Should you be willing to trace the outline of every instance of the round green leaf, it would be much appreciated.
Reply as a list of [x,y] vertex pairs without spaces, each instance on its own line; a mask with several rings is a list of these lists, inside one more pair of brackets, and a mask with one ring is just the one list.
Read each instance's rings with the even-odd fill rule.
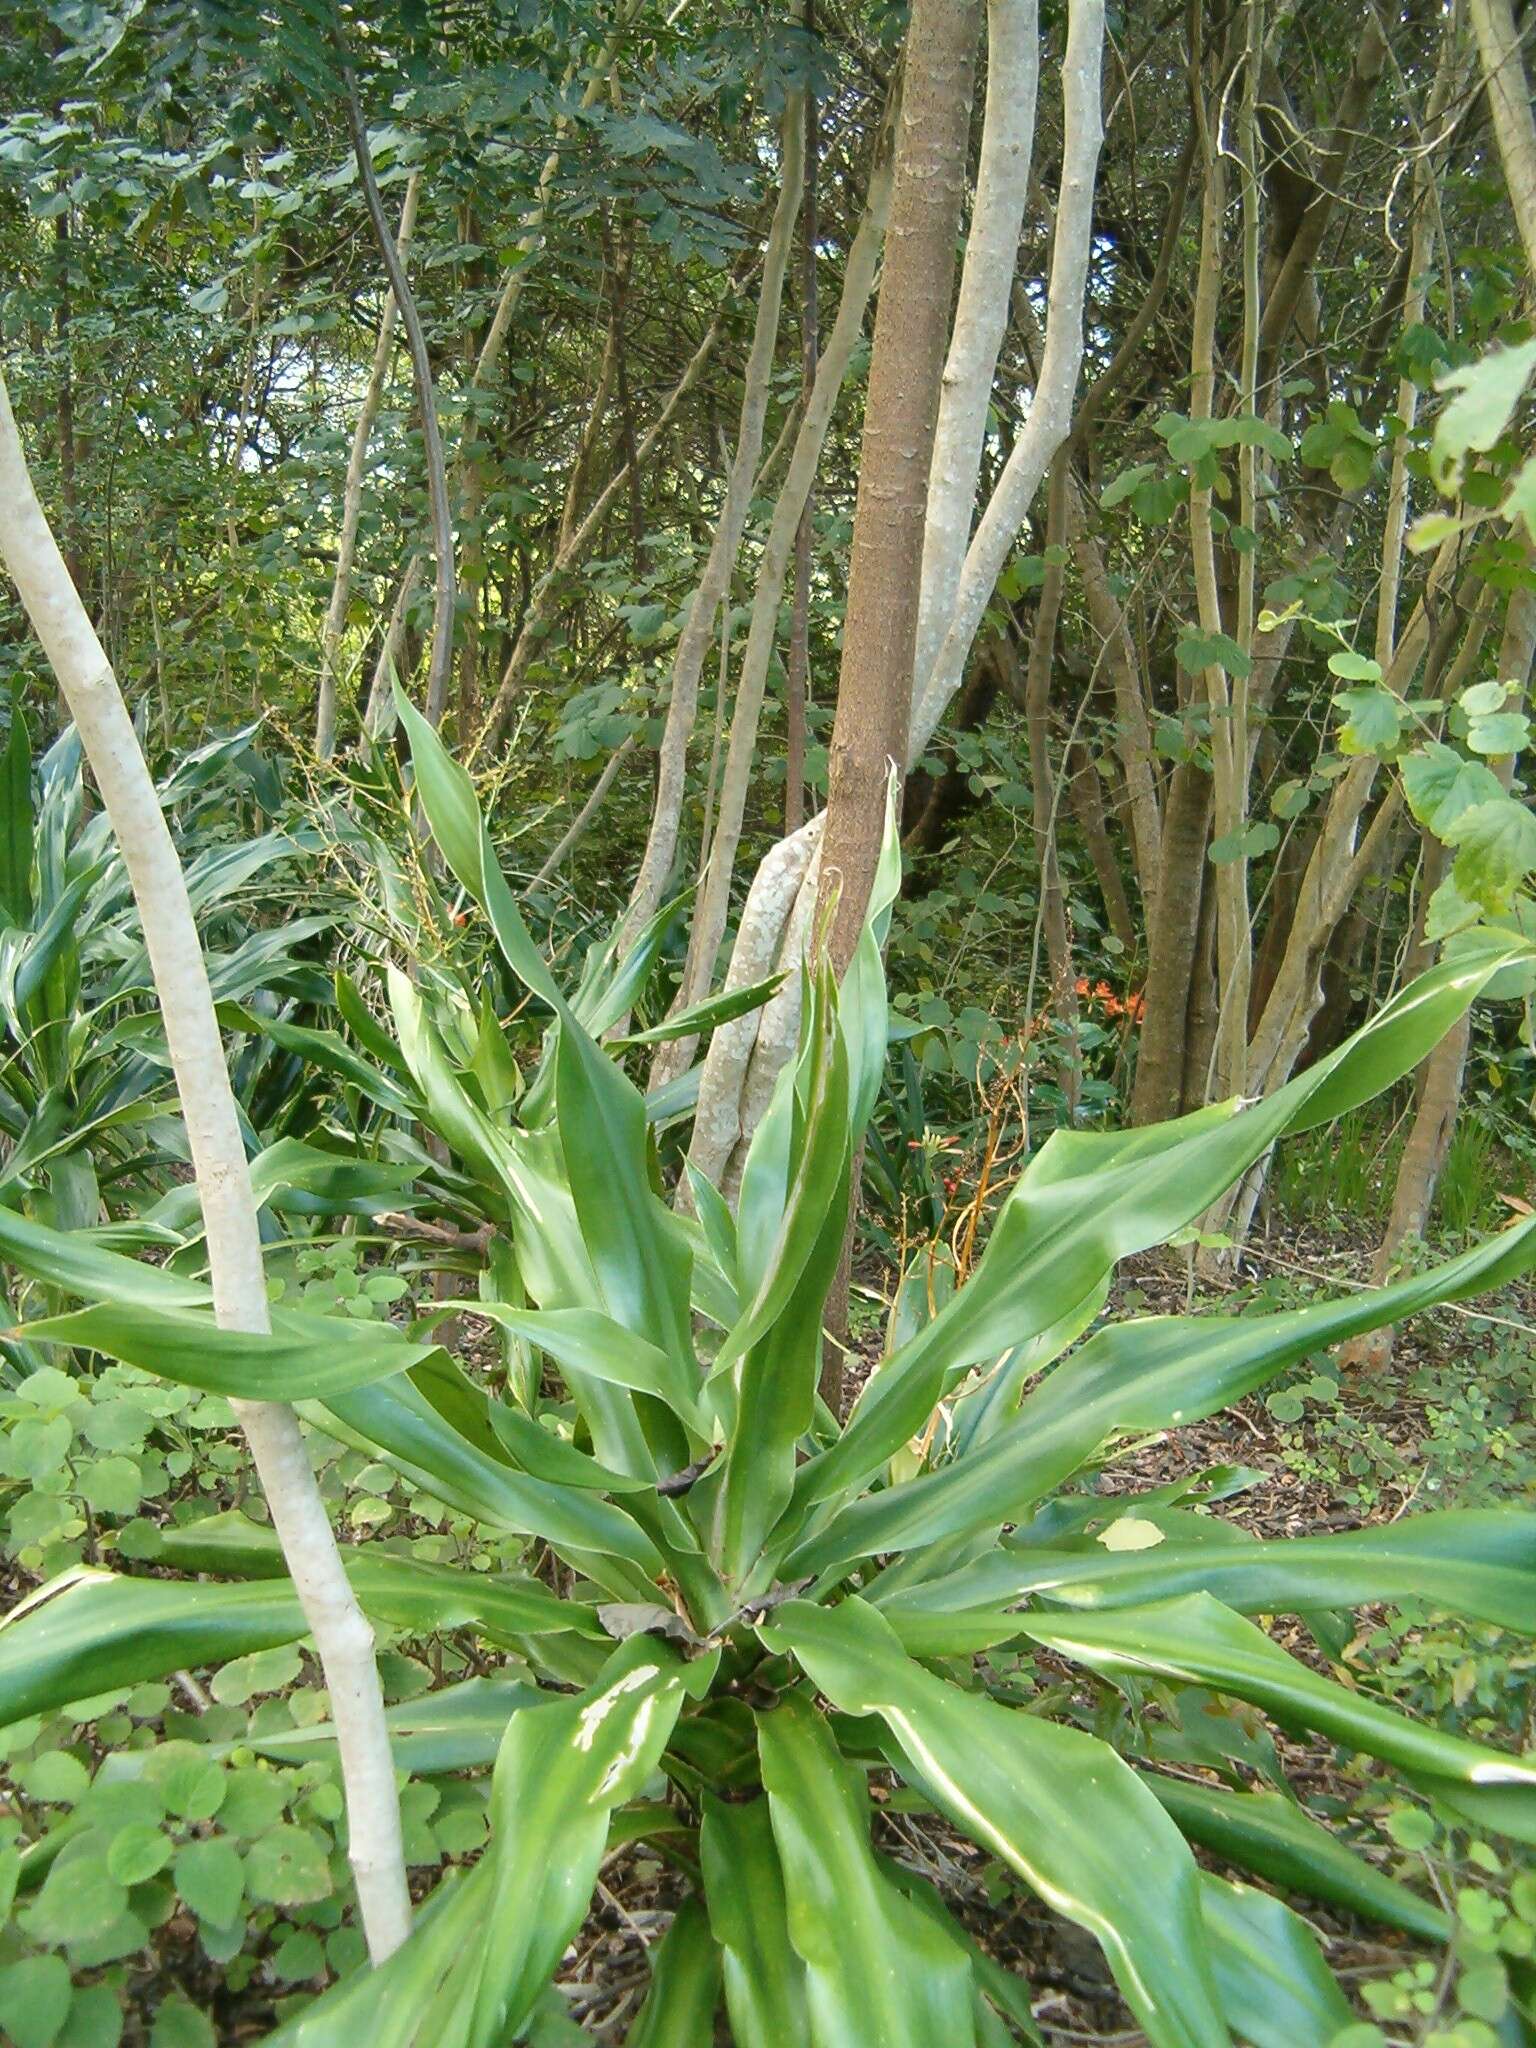
[[273,1829],[254,1843],[245,1858],[246,1882],[252,1897],[282,1906],[311,1903],[327,1897],[333,1889],[327,1854],[316,1835],[289,1823]]
[[57,1956],[27,1957],[0,1970],[0,2026],[19,2048],[51,2048],[68,2014],[72,1994],[68,1966]]
[[45,1753],[19,1768],[17,1775],[20,1785],[30,1798],[45,1804],[73,1804],[82,1797],[90,1783],[88,1769],[75,1757],[62,1749]]
[[157,1787],[169,1811],[185,1820],[209,1819],[218,1811],[225,1795],[227,1781],[224,1769],[190,1742],[166,1743],[151,1754],[145,1766],[145,1773]]
[[208,2018],[181,1997],[174,1997],[161,2005],[150,2039],[150,2048],[217,2048],[216,2036]]
[[123,1828],[113,1838],[107,1853],[107,1869],[112,1878],[125,1887],[143,1883],[160,1871],[171,1858],[174,1846],[171,1840],[155,1826],[144,1823],[134,1823]]
[[117,2048],[123,2029],[123,2013],[116,1993],[108,1983],[96,1983],[76,1990],[64,2028],[57,2038],[55,2048]]
[[1437,1826],[1431,1816],[1422,1809],[1414,1807],[1400,1807],[1390,1812],[1385,1821],[1386,1831],[1397,1845],[1405,1850],[1417,1851],[1429,1848],[1437,1835]]
[[245,1893],[245,1872],[240,1856],[230,1841],[220,1837],[189,1842],[176,1853],[172,1873],[179,1895],[200,1920],[218,1927],[226,1927],[236,1920]]
[[1463,1971],[1456,1985],[1456,2000],[1463,2011],[1491,2023],[1496,2022],[1504,2015],[1508,2002],[1508,1981],[1502,1964],[1494,1961]]
[[291,1983],[317,1977],[325,1968],[325,1955],[319,1938],[312,1930],[294,1930],[283,1940],[272,1957],[270,1966],[280,1981]]
[[144,1495],[140,1469],[133,1459],[114,1454],[86,1464],[81,1474],[79,1488],[81,1495],[96,1512],[129,1517],[136,1512]]

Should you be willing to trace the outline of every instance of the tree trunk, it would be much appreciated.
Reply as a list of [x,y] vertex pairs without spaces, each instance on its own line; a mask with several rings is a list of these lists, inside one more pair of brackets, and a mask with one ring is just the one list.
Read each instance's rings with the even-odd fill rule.
[[988,412],[997,363],[1008,328],[1012,288],[1031,172],[1040,66],[1038,0],[988,0],[985,110],[975,192],[951,340],[945,365],[930,469],[914,677],[919,692],[934,665],[949,624],[973,523]]
[[830,947],[837,972],[846,968],[861,929],[880,849],[888,777],[906,764],[929,478],[952,299],[980,15],[979,0],[914,0],[905,53],[905,85],[896,145],[891,213],[865,409],[821,866],[821,900],[837,897]]
[[1183,1099],[1186,1025],[1204,886],[1205,849],[1212,801],[1211,777],[1193,761],[1180,761],[1170,777],[1163,811],[1159,876],[1149,921],[1145,1004],[1131,1105],[1131,1121],[1137,1125],[1152,1124],[1178,1114]]
[[1129,957],[1137,948],[1136,927],[1119,861],[1106,822],[1098,769],[1088,749],[1079,743],[1070,750],[1064,765],[1068,798],[1092,861],[1109,929]]
[[[958,687],[986,607],[1040,485],[1071,427],[1071,410],[1082,361],[1084,304],[1092,240],[1093,200],[1102,135],[1101,76],[1104,23],[1103,0],[1075,0],[1069,9],[1067,44],[1063,68],[1064,141],[1055,217],[1044,343],[1029,411],[965,554],[963,565],[942,609],[945,623],[932,664],[919,678],[907,758],[920,754]],[[962,371],[952,361],[945,375],[975,374],[974,364]],[[990,390],[990,370],[981,369],[982,388]]]
[[[811,399],[798,428],[785,479],[770,522],[755,587],[721,781],[714,834],[696,908],[678,1001],[683,1008],[699,1000],[709,987],[728,918],[731,882],[752,780],[758,724],[776,637],[782,594],[800,514],[812,485],[830,420],[861,333],[884,239],[892,185],[892,164],[884,158],[871,176],[865,210],[846,262],[841,302],[819,363]],[[687,1069],[696,1047],[697,1039],[682,1039],[663,1047],[653,1068],[653,1084]]]
[[1201,872],[1200,900],[1191,963],[1185,1016],[1183,1066],[1178,1112],[1187,1113],[1204,1106],[1210,1096],[1220,1015],[1217,952],[1217,895],[1208,870]]
[[[1103,0],[1070,0],[1065,60],[1062,67],[1063,145],[1047,301],[1047,330],[1029,412],[970,544],[956,584],[945,600],[946,624],[932,672],[917,681],[905,766],[920,759],[963,677],[974,639],[1001,570],[1052,458],[1070,430],[1072,404],[1083,353],[1083,307],[1092,236],[1093,197],[1102,132],[1101,74],[1104,21]],[[952,383],[973,379],[989,391],[995,362],[979,346],[957,361],[953,346],[945,372],[946,402]],[[700,956],[690,953],[690,969],[696,973],[701,958],[705,979],[724,929],[723,915],[705,922],[703,905],[694,930]],[[706,1055],[701,1091],[710,1086],[719,1034]],[[783,843],[765,856],[761,871],[776,869]],[[728,868],[721,886],[713,863],[705,887],[728,886]],[[972,271],[974,253],[968,244],[965,270]],[[993,6],[994,29],[1003,10]],[[741,774],[750,774],[750,750]],[[1009,0],[1014,13],[1024,0]]]
[[[0,549],[69,705],[129,876],[148,950],[202,1209],[216,1320],[220,1327],[265,1335],[270,1325],[259,1231],[241,1130],[186,883],[125,703],[35,496],[4,380],[0,375]],[[347,1799],[349,1851],[371,1957],[380,1962],[406,1940],[411,1924],[394,1769],[369,1625],[352,1593],[293,1409],[284,1404],[240,1399],[231,1403],[251,1448],[289,1572],[318,1651],[329,1691]]]

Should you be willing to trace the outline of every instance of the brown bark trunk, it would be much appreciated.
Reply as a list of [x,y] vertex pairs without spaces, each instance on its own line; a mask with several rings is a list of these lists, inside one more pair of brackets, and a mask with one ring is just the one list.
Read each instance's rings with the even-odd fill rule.
[[1135,924],[1121,869],[1106,822],[1098,769],[1087,749],[1079,744],[1070,751],[1065,765],[1067,794],[1095,870],[1109,929],[1129,954],[1135,950],[1137,942]]
[[1131,1104],[1131,1120],[1139,1126],[1177,1115],[1182,1100],[1185,1062],[1185,1035],[1203,891],[1205,850],[1212,796],[1210,775],[1191,761],[1178,762],[1169,781],[1163,816],[1159,880],[1149,924],[1149,959],[1140,1047]]
[[1248,1026],[1250,1038],[1274,988],[1298,904],[1302,882],[1316,837],[1316,828],[1299,825],[1283,841],[1269,889],[1268,911],[1254,959]]
[[[905,86],[894,160],[893,189],[865,410],[820,878],[821,903],[837,899],[830,952],[839,975],[847,966],[862,926],[882,842],[888,777],[905,766],[910,723],[927,491],[952,302],[980,18],[980,0],[913,0],[905,54]],[[826,1319],[835,1339],[845,1325],[853,1211]],[[835,1414],[841,1412],[843,1355],[835,1340],[823,1360],[822,1393]]]
[[1220,1014],[1217,961],[1217,895],[1207,872],[1200,876],[1200,903],[1190,970],[1188,998],[1185,1014],[1183,1072],[1178,1110],[1185,1113],[1203,1107],[1209,1094]]
[[896,147],[893,194],[865,410],[836,716],[829,759],[829,793],[821,872],[822,900],[838,895],[831,953],[839,971],[847,964],[861,928],[882,838],[885,788],[892,763],[905,764],[910,715],[927,490],[954,281],[980,14],[979,0],[914,0],[907,40],[905,91]]

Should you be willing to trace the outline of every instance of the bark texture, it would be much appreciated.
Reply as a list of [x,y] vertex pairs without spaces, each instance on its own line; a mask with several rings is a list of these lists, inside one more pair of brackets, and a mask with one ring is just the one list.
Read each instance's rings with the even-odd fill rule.
[[904,765],[910,718],[929,479],[955,272],[980,9],[977,0],[914,0],[906,48],[906,81],[897,137],[891,213],[866,402],[835,720],[829,755],[829,792],[821,865],[821,896],[837,900],[831,942],[834,965],[840,973],[851,956],[864,916],[879,850],[891,764]]

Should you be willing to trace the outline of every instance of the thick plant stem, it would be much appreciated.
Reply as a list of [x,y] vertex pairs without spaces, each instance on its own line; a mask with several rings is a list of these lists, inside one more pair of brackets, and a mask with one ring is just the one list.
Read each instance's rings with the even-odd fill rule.
[[[225,1328],[265,1334],[270,1323],[256,1212],[239,1124],[194,918],[180,863],[118,684],[66,568],[34,491],[5,384],[0,376],[0,549],[63,691],[123,856],[139,912],[186,1127],[203,1217],[217,1322]],[[373,1650],[373,1633],[351,1590],[293,1410],[283,1404],[242,1400],[232,1404],[251,1449],[286,1561],[325,1672],[347,1798],[351,1860],[370,1956],[380,1962],[404,1942],[411,1925],[394,1770]]]
[[947,629],[974,516],[988,410],[998,359],[1006,333],[1031,169],[1040,62],[1037,0],[988,0],[985,108],[975,193],[949,349],[944,366],[929,482],[914,672],[919,693],[931,670]]
[[[798,429],[786,476],[770,522],[755,589],[721,781],[716,823],[678,998],[680,1007],[694,1003],[707,990],[728,917],[731,880],[753,775],[757,730],[777,633],[781,600],[801,511],[811,488],[826,433],[862,328],[884,237],[891,187],[890,161],[882,159],[871,179],[865,211],[847,258],[841,302],[819,364],[811,399]],[[654,1071],[658,1079],[686,1069],[697,1042],[686,1038],[663,1048]]]
[[[342,524],[332,588],[322,633],[321,666],[317,706],[316,753],[321,760],[329,760],[334,750],[337,718],[337,663],[351,591],[367,454],[373,428],[380,408],[394,346],[398,307],[393,291],[386,290],[368,383],[354,430],[343,491]],[[395,245],[396,259],[403,270],[413,237],[421,174],[413,171],[407,183]]]
[[829,752],[829,787],[821,871],[822,903],[832,909],[831,955],[837,973],[846,969],[862,927],[882,837],[884,791],[892,764],[903,766],[911,709],[926,513],[965,178],[967,141],[979,21],[977,0],[914,0],[905,52],[906,82],[896,145],[893,192],[883,281],[878,303],[862,439],[835,722]]
[[1045,344],[1030,410],[965,555],[941,644],[928,674],[920,681],[914,704],[908,763],[920,757],[958,686],[975,636],[1022,523],[1055,454],[1068,434],[1084,346],[1083,315],[1092,239],[1093,200],[1102,135],[1101,80],[1104,28],[1103,0],[1075,0],[1070,8],[1067,47],[1063,65],[1064,141],[1047,304]]
[[[727,992],[764,979],[779,961],[781,941],[820,841],[823,821],[819,814],[790,839],[781,840],[760,866],[747,897],[724,986]],[[749,1013],[717,1027],[712,1037],[710,1055],[702,1073],[689,1156],[694,1167],[717,1185],[741,1133],[740,1095],[760,1026],[758,1014]],[[686,1182],[680,1185],[680,1201],[688,1200]]]

